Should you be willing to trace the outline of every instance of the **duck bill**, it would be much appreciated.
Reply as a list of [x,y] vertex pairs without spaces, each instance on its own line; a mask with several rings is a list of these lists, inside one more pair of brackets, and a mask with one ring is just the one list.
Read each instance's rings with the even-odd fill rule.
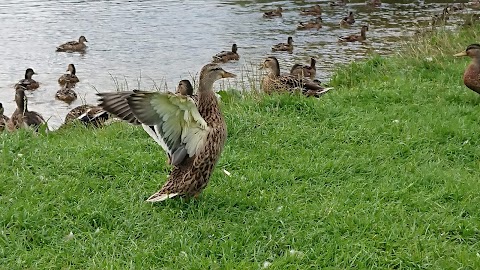
[[225,71],[224,71],[222,75],[222,78],[232,78],[236,77],[236,75],[232,73]]
[[461,51],[463,52],[458,53],[452,56],[457,57],[467,56],[467,55],[466,51]]

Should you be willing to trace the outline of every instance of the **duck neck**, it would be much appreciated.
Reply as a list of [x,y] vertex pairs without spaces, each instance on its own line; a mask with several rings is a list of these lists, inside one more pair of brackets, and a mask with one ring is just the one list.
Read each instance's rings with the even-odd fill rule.
[[213,89],[213,84],[210,84],[210,87],[202,89],[202,86],[199,86],[198,99],[198,103],[197,107],[200,114],[204,119],[210,127],[217,119],[222,119],[222,115],[219,109],[218,104],[217,98]]
[[32,76],[33,74],[29,72],[26,72],[25,75],[25,79],[29,79],[28,80],[32,79]]
[[17,105],[16,112],[17,113],[22,113],[22,114],[27,111],[27,106],[25,94],[24,90],[18,90],[16,91],[15,100]]
[[72,66],[70,71],[71,73],[71,75],[75,75],[76,71],[76,68],[73,66]]

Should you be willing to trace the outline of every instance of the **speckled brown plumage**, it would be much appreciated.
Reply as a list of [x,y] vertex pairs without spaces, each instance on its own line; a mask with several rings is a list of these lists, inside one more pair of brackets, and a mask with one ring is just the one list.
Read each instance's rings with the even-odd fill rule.
[[27,70],[26,68],[24,79],[20,80],[15,86],[15,88],[20,85],[23,87],[27,90],[37,90],[35,89],[39,88],[39,83],[33,79],[32,80],[32,76],[36,74],[32,68],[28,68]]
[[467,47],[465,51],[456,54],[454,55],[458,57],[463,56],[468,56],[472,58],[472,61],[466,69],[463,76],[463,80],[465,85],[470,89],[480,94],[480,44],[472,44]]
[[290,74],[299,78],[308,77],[306,78],[314,79],[316,74],[316,60],[313,58],[311,58],[310,63],[310,65],[296,64],[291,68],[290,73]]
[[[149,202],[161,201],[178,195],[197,196],[207,185],[211,174],[219,158],[224,146],[227,134],[226,124],[219,107],[217,99],[213,90],[213,84],[216,80],[235,76],[225,71],[216,64],[207,64],[201,70],[199,83],[198,98],[196,102],[189,96],[166,93],[140,91],[100,93],[100,106],[109,112],[132,124],[141,124],[145,131],[168,153],[169,162],[174,166],[167,181],[160,190],[148,198]],[[183,115],[189,115],[186,119]],[[178,114],[183,116],[177,118]]]

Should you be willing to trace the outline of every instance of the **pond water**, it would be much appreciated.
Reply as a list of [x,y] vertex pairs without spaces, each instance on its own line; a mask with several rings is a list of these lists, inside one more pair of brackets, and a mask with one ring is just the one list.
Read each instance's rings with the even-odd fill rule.
[[[239,75],[238,79],[217,83],[216,87],[250,88],[244,82],[259,74],[257,67],[265,56],[272,55],[278,57],[283,72],[287,72],[295,62],[308,63],[310,57],[317,58],[317,77],[323,81],[328,81],[329,76],[336,65],[364,57],[372,52],[387,54],[394,52],[405,37],[409,37],[419,28],[427,28],[433,14],[440,14],[447,1],[384,1],[380,8],[368,8],[364,2],[351,1],[344,7],[330,7],[327,1],[223,1],[119,0],[64,0],[60,1],[36,0],[2,0],[0,4],[0,35],[2,39],[0,70],[0,99],[9,117],[14,110],[14,84],[24,77],[25,68],[31,67],[39,74],[33,77],[42,84],[37,91],[27,93],[29,109],[39,112],[48,120],[51,129],[58,128],[69,110],[81,104],[96,103],[95,92],[114,91],[118,85],[123,89],[149,89],[174,90],[179,80],[196,76],[202,66],[211,60],[212,55],[223,50],[229,50],[234,42],[239,46],[240,61],[225,64],[224,68]],[[79,99],[69,105],[53,98],[58,89],[57,80],[65,71],[69,63],[75,64],[80,82],[76,88]],[[323,28],[318,30],[298,31],[295,25],[312,17],[299,16],[299,10],[318,2],[323,8]],[[56,46],[69,40],[78,40],[79,35],[85,35],[89,46],[85,54],[55,52]],[[360,26],[365,24],[369,25],[368,40],[364,43],[339,44],[336,39],[340,36],[359,33]],[[288,36],[293,36],[295,48],[292,54],[271,52],[271,45],[286,41]],[[356,23],[349,29],[339,28],[338,23],[350,10],[356,14]],[[283,18],[262,19],[262,11],[273,9],[280,5],[284,8]],[[449,25],[454,25],[462,20],[459,16],[452,16]],[[461,12],[468,13],[470,8]]]

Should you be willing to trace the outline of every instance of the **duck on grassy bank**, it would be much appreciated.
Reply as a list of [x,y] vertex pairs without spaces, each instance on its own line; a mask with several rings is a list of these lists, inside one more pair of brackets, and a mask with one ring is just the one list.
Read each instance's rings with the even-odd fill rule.
[[470,89],[474,91],[480,95],[480,44],[470,44],[465,51],[458,53],[453,56],[458,57],[469,56],[472,60],[468,67],[466,69],[463,76],[463,80],[465,85]]
[[46,124],[46,122],[42,116],[38,113],[34,111],[29,111],[27,105],[28,101],[25,93],[26,87],[22,85],[17,85],[16,88],[15,100],[17,107],[16,109],[10,118],[7,124],[7,129],[10,131],[14,131],[21,128],[32,128],[37,132],[40,125]]
[[147,201],[152,202],[162,201],[179,195],[192,196],[198,196],[207,185],[210,176],[222,152],[227,135],[226,124],[216,98],[213,88],[214,82],[219,79],[235,77],[235,75],[224,70],[216,64],[208,64],[201,68],[198,93],[198,102],[187,96],[156,92],[139,91],[100,93],[100,106],[109,112],[130,123],[141,124],[145,131],[164,149],[168,156],[169,162],[173,167],[167,181],[159,191],[148,198]]
[[4,115],[4,108],[2,103],[0,103],[0,132],[4,131],[6,127],[6,125],[9,119],[8,117]]

